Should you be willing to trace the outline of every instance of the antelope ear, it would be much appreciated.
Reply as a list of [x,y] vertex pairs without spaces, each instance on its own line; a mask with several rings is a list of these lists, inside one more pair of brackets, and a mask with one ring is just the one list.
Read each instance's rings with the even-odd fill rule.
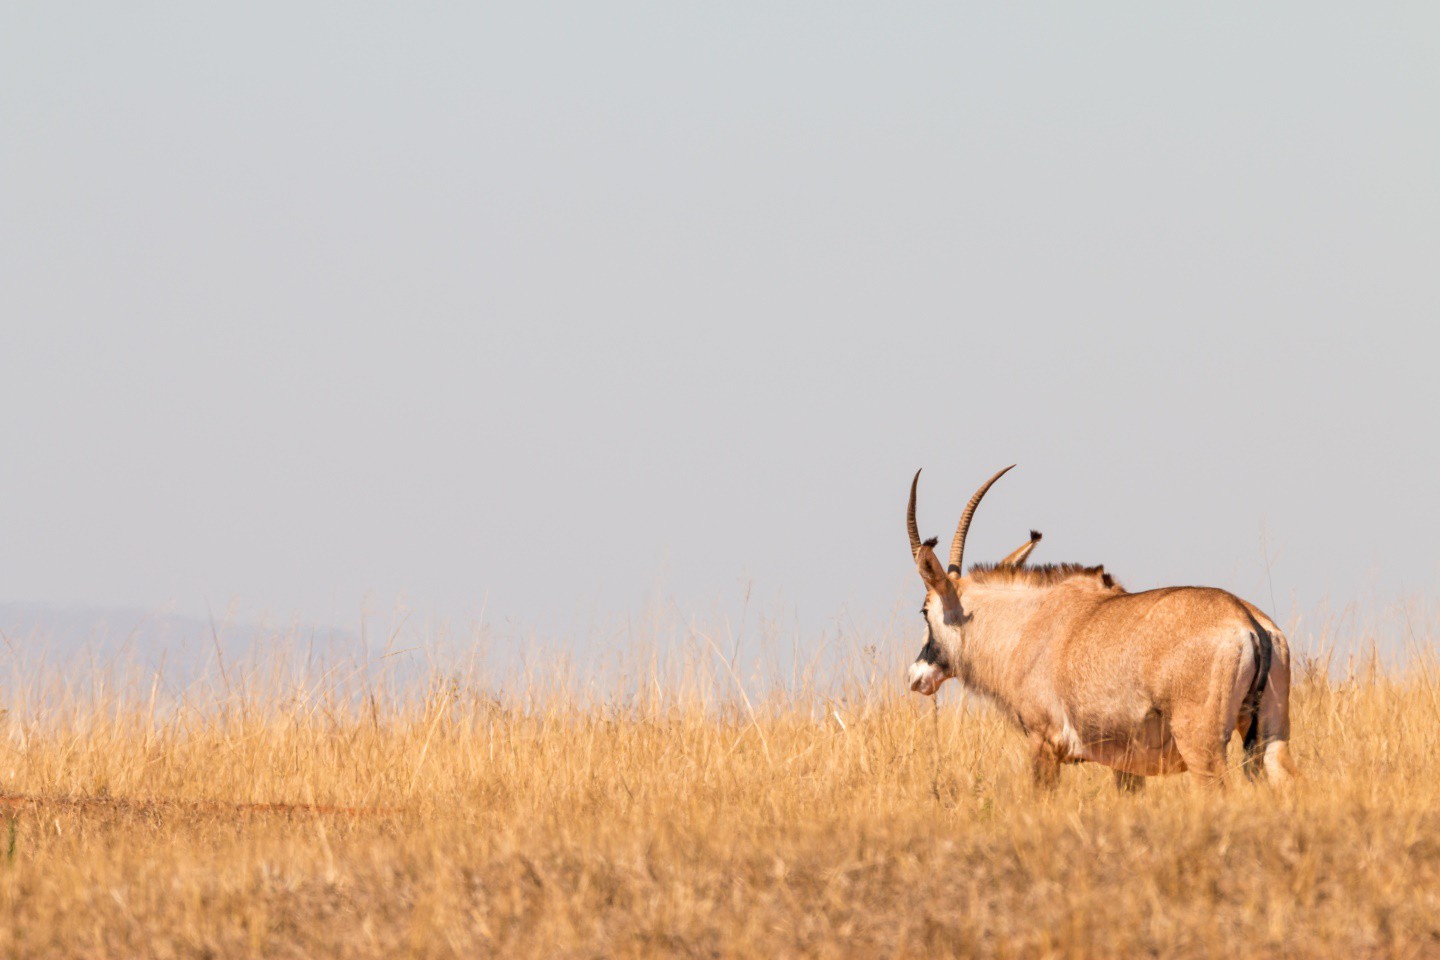
[[1000,567],[1021,567],[1042,539],[1042,535],[1039,531],[1031,530],[1030,535],[1030,540],[1009,554],[999,563]]
[[936,541],[932,539],[924,542],[916,554],[917,569],[928,588],[936,592],[948,603],[957,596],[954,584],[945,568],[938,559],[933,550]]

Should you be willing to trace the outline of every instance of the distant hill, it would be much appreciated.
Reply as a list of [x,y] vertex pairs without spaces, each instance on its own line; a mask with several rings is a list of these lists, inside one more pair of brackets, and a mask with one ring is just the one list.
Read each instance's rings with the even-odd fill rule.
[[222,680],[222,674],[245,669],[259,661],[272,668],[277,662],[331,664],[342,659],[360,664],[383,654],[383,650],[364,650],[356,633],[332,628],[315,628],[297,623],[279,624],[219,618],[213,621],[165,611],[115,606],[0,602],[0,686],[10,686],[16,678],[61,673],[73,681],[94,673],[149,677],[158,673],[166,684],[178,689],[206,679]]

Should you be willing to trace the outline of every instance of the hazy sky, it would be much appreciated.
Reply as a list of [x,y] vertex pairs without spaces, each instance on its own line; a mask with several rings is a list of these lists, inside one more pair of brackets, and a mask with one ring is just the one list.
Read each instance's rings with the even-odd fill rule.
[[1440,587],[1440,428],[1440,5],[1409,4],[514,3],[504,4],[8,4],[0,27],[0,600],[174,605],[191,612],[235,598],[280,613],[351,622],[365,594],[446,616],[560,626],[638,609],[658,595],[689,605],[737,604],[744,583],[812,628],[921,599],[902,528],[907,482],[922,465],[921,528],[948,540],[968,494],[997,467],[1019,461],[978,512],[968,556],[994,560],[1038,526],[1047,537],[1036,560],[1104,561],[1131,589],[1181,581],[1227,586],[1270,608],[1429,593]]

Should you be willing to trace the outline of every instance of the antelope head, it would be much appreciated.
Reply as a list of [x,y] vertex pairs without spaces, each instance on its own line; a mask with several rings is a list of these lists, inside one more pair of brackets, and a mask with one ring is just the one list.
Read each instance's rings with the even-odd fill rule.
[[[948,565],[942,566],[934,550],[938,539],[920,540],[916,517],[916,496],[920,470],[912,481],[907,512],[907,530],[913,557],[927,592],[921,612],[926,622],[926,642],[908,672],[910,689],[927,696],[933,695],[945,680],[957,675],[949,651],[960,650],[959,633],[965,620],[960,594],[964,548],[969,526],[979,502],[998,479],[1013,468],[1013,464],[996,473],[977,490],[965,508],[952,541]],[[1030,540],[1005,558],[1003,565],[1021,566],[1039,542],[1040,534],[1032,530]]]

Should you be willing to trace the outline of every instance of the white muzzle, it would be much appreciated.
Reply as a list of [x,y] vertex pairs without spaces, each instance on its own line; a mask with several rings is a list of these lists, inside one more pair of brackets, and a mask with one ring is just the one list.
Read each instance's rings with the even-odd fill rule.
[[946,677],[939,667],[933,664],[917,660],[910,667],[908,673],[909,685],[911,690],[926,696],[934,695]]

